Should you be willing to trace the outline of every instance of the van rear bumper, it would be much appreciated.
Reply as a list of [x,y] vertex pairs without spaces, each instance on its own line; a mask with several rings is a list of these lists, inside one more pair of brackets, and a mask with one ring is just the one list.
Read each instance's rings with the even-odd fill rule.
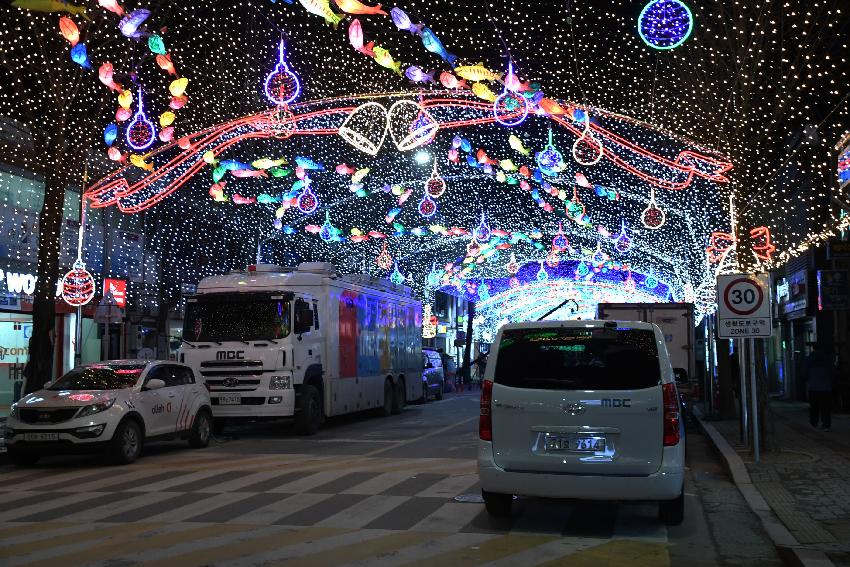
[[489,492],[548,498],[566,498],[571,499],[633,501],[650,500],[672,500],[682,493],[684,473],[682,468],[663,464],[658,472],[645,476],[615,476],[541,473],[507,471],[496,465],[493,459],[492,442],[479,441],[478,466],[481,488]]

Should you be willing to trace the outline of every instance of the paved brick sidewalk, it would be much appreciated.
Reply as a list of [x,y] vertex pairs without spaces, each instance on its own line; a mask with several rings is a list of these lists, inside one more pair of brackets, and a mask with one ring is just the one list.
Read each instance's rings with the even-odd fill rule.
[[762,453],[761,463],[754,463],[750,451],[741,444],[738,420],[728,420],[711,422],[738,452],[744,461],[754,484],[779,518],[802,545],[823,551],[838,565],[850,566],[850,474],[850,415],[834,415],[831,433],[826,433],[812,427],[808,422],[808,405],[803,403],[773,402],[772,407],[775,418],[775,435],[781,450],[773,453]]

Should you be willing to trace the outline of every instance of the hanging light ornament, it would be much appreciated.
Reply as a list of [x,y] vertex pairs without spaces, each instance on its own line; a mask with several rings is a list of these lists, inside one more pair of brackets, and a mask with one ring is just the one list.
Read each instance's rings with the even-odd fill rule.
[[651,0],[643,9],[638,18],[638,31],[641,38],[648,46],[658,50],[668,50],[673,49],[683,44],[691,34],[694,26],[693,15],[689,7],[679,0]]
[[445,181],[439,174],[437,167],[437,160],[435,157],[432,173],[425,183],[425,192],[433,198],[439,198],[445,191],[447,186]]
[[650,187],[650,200],[646,209],[643,210],[641,214],[641,223],[647,228],[655,230],[660,228],[666,223],[666,214],[658,205],[655,200],[655,194],[654,187]]
[[393,271],[390,276],[390,281],[396,285],[401,285],[405,280],[404,275],[400,271],[398,267],[397,262],[394,262],[394,266]]
[[433,319],[431,304],[426,304],[423,306],[422,317],[422,337],[427,339],[436,337],[437,332],[437,327]]
[[512,62],[510,62],[508,72],[505,79],[503,91],[493,102],[493,115],[497,122],[505,126],[510,127],[518,126],[526,119],[529,113],[528,103],[525,97],[518,93],[519,82],[513,71]]
[[329,211],[326,210],[325,221],[321,227],[319,231],[319,235],[321,239],[325,242],[329,242],[335,239],[335,238],[339,230],[335,228],[331,222],[329,216]]
[[540,266],[538,271],[536,275],[536,280],[542,282],[548,280],[549,277],[547,272],[546,271],[544,266],[544,262],[540,262]]
[[492,233],[491,229],[486,221],[484,212],[482,210],[481,219],[479,224],[474,231],[473,235],[476,240],[480,242],[486,242],[490,240]]
[[429,218],[436,214],[437,210],[437,204],[430,196],[426,190],[423,196],[418,205],[418,210],[420,215],[424,217]]
[[154,125],[144,113],[142,90],[140,87],[138,97],[138,109],[131,122],[128,124],[125,137],[128,144],[134,150],[139,151],[147,149],[154,143],[156,136],[156,130]]
[[518,263],[514,253],[512,252],[508,263],[504,266],[506,270],[509,274],[514,275],[519,271],[520,267],[519,263]]
[[590,122],[588,114],[583,110],[576,108],[573,112],[573,116],[575,120],[584,122],[584,129],[580,137],[573,142],[572,151],[572,155],[575,161],[584,166],[589,166],[594,165],[600,161],[604,154],[604,147],[601,141],[595,138],[590,127]]
[[553,246],[550,250],[545,259],[545,264],[551,268],[555,268],[559,265],[560,261],[558,253],[558,249]]
[[354,147],[370,155],[376,155],[383,144],[387,134],[387,109],[377,102],[367,102],[354,110],[345,120],[338,130],[338,135]]
[[577,223],[581,223],[585,215],[586,207],[580,199],[577,192],[577,187],[574,187],[573,198],[566,204],[566,216]]
[[614,246],[616,250],[622,253],[627,253],[630,249],[632,245],[632,240],[627,234],[626,229],[625,220],[621,220],[621,230],[619,234],[614,238]]
[[297,199],[297,205],[300,211],[305,214],[309,214],[316,210],[319,204],[319,198],[312,192],[311,185],[308,177],[305,181],[303,190]]
[[301,86],[299,78],[288,66],[285,56],[285,43],[282,38],[279,43],[279,60],[274,70],[267,75],[264,84],[264,92],[267,99],[273,104],[280,106],[287,105],[294,101],[300,94]]
[[466,247],[466,255],[471,258],[479,254],[481,250],[481,246],[474,237],[473,237],[469,243]]
[[552,245],[554,250],[561,251],[568,249],[570,245],[569,241],[565,235],[563,229],[563,224],[559,220],[558,230],[555,236],[552,240]]
[[375,260],[377,265],[384,270],[388,270],[392,267],[393,263],[393,258],[389,253],[387,247],[387,243],[385,240],[383,243],[382,250]]
[[432,267],[426,277],[426,285],[431,288],[435,288],[439,287],[443,274],[444,273],[436,268],[436,263],[432,262]]
[[555,176],[566,167],[561,153],[555,148],[553,138],[553,133],[551,125],[548,130],[548,143],[543,150],[535,154],[535,158],[538,165],[545,175]]
[[78,258],[73,265],[72,269],[62,278],[62,298],[67,304],[75,307],[79,307],[88,304],[94,296],[95,290],[95,283],[92,274],[87,271],[82,260]]
[[421,104],[411,100],[399,100],[393,104],[387,112],[386,123],[386,128],[393,142],[399,151],[408,151],[424,145],[430,143],[436,135],[439,125]]

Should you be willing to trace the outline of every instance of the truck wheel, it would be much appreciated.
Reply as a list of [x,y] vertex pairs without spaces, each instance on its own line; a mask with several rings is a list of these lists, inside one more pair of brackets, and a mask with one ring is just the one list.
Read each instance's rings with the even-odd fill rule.
[[300,435],[313,435],[318,432],[322,419],[322,411],[318,389],[311,385],[303,385],[297,398],[296,406],[295,425],[296,433]]
[[672,500],[659,502],[659,517],[661,521],[667,525],[678,525],[682,523],[684,514],[684,493],[682,492],[678,497]]
[[442,380],[439,385],[439,389],[437,391],[435,396],[438,401],[443,399],[443,394],[445,386],[445,382],[446,381]]
[[406,387],[403,379],[399,379],[395,385],[391,411],[392,414],[400,414],[406,404]]
[[378,408],[378,415],[382,417],[387,417],[392,414],[394,393],[394,389],[391,380],[387,379],[384,385],[384,394],[383,405]]
[[134,462],[140,455],[142,450],[143,438],[141,429],[137,423],[131,419],[127,419],[121,422],[116,430],[110,443],[109,456],[115,464],[129,464]]
[[208,446],[210,440],[212,425],[212,420],[207,410],[203,409],[198,412],[195,418],[189,437],[189,445],[193,448],[204,448]]

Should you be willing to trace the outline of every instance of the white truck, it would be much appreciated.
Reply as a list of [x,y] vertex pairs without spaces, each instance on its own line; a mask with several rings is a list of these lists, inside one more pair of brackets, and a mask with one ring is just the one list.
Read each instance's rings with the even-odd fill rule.
[[219,431],[227,419],[294,418],[297,433],[308,435],[316,433],[325,417],[372,409],[384,416],[400,412],[405,402],[422,398],[421,305],[411,294],[411,289],[366,275],[339,275],[330,263],[301,263],[296,269],[263,264],[250,267],[246,270],[205,278],[199,283],[196,295],[188,297],[179,360],[189,365],[204,380],[210,392],[215,426]]
[[632,321],[641,321],[656,324],[663,333],[673,368],[686,370],[688,380],[694,380],[696,368],[695,353],[695,329],[694,308],[693,304],[687,303],[599,303],[597,309],[597,318],[603,320]]

